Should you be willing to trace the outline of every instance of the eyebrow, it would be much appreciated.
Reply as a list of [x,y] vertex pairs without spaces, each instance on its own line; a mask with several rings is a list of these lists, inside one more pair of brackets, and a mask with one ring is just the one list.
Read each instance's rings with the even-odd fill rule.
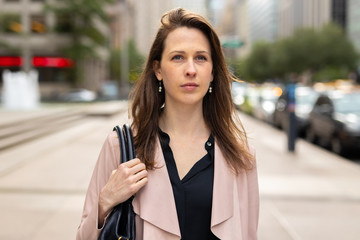
[[[205,54],[203,53],[210,55],[210,53],[208,51],[204,50],[200,50],[195,52],[198,54]],[[172,54],[176,53],[180,53],[184,54],[185,52],[186,51],[177,50],[173,50],[175,51],[171,51],[169,54],[169,55]]]

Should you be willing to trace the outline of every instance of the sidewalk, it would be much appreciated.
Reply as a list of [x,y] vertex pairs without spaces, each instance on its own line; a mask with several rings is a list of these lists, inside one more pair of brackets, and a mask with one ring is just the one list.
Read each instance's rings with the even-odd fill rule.
[[285,133],[246,115],[240,115],[247,131],[251,142],[256,149],[258,164],[259,184],[261,199],[259,230],[259,240],[285,239],[306,240],[316,240],[320,239],[335,240],[343,239],[350,240],[360,239],[360,165],[351,162],[301,139],[297,140],[295,153],[287,152],[287,139]]
[[[315,146],[301,140],[297,141],[295,153],[287,153],[286,148],[286,137],[284,133],[246,115],[241,114],[241,118],[248,132],[251,144],[255,147],[257,156],[261,203],[259,227],[259,240],[317,240],[321,239],[334,240],[360,240],[360,166]],[[0,177],[0,211],[2,215],[0,222],[0,239],[12,240],[25,238],[37,240],[54,239],[75,239],[76,229],[79,223],[85,194],[93,168],[103,142],[113,126],[127,121],[127,110],[108,117],[89,117],[78,125],[5,151],[0,151],[0,167],[3,173]],[[98,110],[91,107],[92,115],[100,116]],[[95,104],[97,109],[103,110],[102,104]],[[18,162],[10,168],[6,166],[14,161]],[[127,109],[127,104],[121,104],[122,108]],[[1,118],[7,113],[1,111]]]

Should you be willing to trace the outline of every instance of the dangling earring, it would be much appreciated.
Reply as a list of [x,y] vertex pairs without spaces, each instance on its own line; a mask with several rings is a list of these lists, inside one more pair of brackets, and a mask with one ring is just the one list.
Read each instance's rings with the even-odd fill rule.
[[208,91],[210,92],[208,93],[212,93],[212,85],[211,87],[212,84],[210,82],[210,86]]
[[158,90],[161,94],[162,90],[162,86],[161,82],[163,81],[159,81],[159,86]]

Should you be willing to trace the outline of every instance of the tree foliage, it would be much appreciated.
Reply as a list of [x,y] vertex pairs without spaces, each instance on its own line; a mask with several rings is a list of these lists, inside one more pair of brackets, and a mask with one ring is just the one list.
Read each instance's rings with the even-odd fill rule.
[[254,45],[251,52],[243,61],[242,67],[238,71],[249,80],[258,80],[262,81],[271,78],[280,78],[285,79],[290,75],[300,75],[305,72],[310,72],[314,74],[316,80],[321,79],[324,81],[328,81],[340,76],[344,76],[349,71],[355,68],[360,56],[356,52],[354,47],[341,28],[333,24],[325,25],[320,31],[308,28],[297,29],[292,36],[270,43],[261,42]]
[[64,55],[70,58],[75,62],[74,73],[74,78],[75,82],[81,81],[81,72],[79,66],[84,60],[98,57],[96,49],[100,47],[107,47],[108,43],[108,38],[98,29],[98,23],[107,24],[109,21],[104,9],[106,5],[113,2],[113,0],[104,0],[100,1],[96,0],[63,0],[63,1],[45,5],[45,10],[53,12],[58,16],[61,16],[66,18],[70,27],[67,28],[68,32],[72,39],[72,43],[63,49]]
[[[136,81],[143,70],[143,65],[145,61],[145,57],[139,53],[133,40],[130,40],[127,47],[129,59],[129,74],[128,78],[131,83],[133,83]],[[122,51],[125,49],[116,49],[111,51],[110,64],[110,74],[112,79],[121,79],[121,57]]]

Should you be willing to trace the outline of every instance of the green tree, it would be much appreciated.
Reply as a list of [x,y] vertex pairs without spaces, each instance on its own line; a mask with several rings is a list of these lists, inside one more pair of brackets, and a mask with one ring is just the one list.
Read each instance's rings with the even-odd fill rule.
[[[143,65],[145,61],[145,57],[139,53],[133,40],[128,41],[128,48],[127,46],[128,51],[129,61],[129,74],[128,78],[130,83],[134,83],[138,78],[143,70]],[[110,75],[112,79],[115,79],[120,80],[121,78],[121,49],[115,49],[111,51],[110,64]]]
[[287,63],[288,71],[291,71],[293,73],[300,74],[310,68],[318,68],[321,63],[323,62],[322,57],[324,48],[321,46],[319,33],[313,29],[309,28],[305,28],[303,29],[299,29],[295,31],[294,35],[287,39],[287,47],[283,48],[283,52],[287,55]]
[[99,22],[107,25],[108,19],[104,9],[106,5],[113,2],[113,0],[105,0],[101,1],[95,0],[64,0],[51,5],[47,4],[44,10],[53,12],[58,16],[66,16],[68,22],[71,27],[67,28],[68,32],[72,40],[71,44],[64,48],[63,51],[65,56],[71,58],[75,63],[73,74],[73,80],[76,85],[82,81],[82,75],[80,66],[86,59],[95,59],[98,57],[97,50],[99,47],[108,48],[108,38],[97,27]]
[[265,79],[269,77],[271,72],[270,65],[270,60],[271,44],[270,44],[266,42],[259,42],[255,43],[250,54],[243,64],[243,68],[241,69],[245,77],[246,76],[249,80],[252,79]]
[[354,46],[343,30],[335,24],[331,24],[324,27],[320,33],[321,42],[323,49],[323,62],[325,62],[327,66],[335,66],[349,68],[355,68],[358,58],[359,60],[359,55],[356,51]]
[[332,67],[328,66],[330,67],[325,67],[315,72],[313,76],[313,81],[316,82],[327,82],[330,80],[342,79],[346,79],[348,75],[348,72],[346,68],[336,67]]
[[243,60],[243,69],[240,68],[240,72],[245,75],[248,79],[253,79],[261,81],[270,78],[278,78],[287,79],[291,76],[301,75],[305,72],[314,74],[314,80],[329,81],[347,75],[347,72],[355,68],[359,58],[359,54],[357,54],[353,45],[341,28],[334,24],[330,24],[325,26],[319,31],[307,28],[299,29],[295,31],[293,35],[287,38],[276,41],[272,43],[266,43],[262,42],[255,44],[249,56]]

